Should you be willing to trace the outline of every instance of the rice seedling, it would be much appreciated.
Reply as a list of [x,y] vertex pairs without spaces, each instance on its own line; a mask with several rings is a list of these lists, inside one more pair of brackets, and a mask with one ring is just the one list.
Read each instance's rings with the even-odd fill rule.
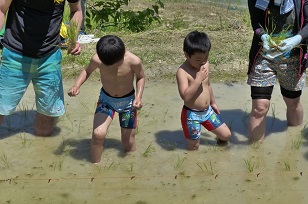
[[292,140],[292,149],[297,149],[298,150],[301,146],[303,142],[303,140],[302,142],[303,138],[302,135],[298,135],[295,140]]
[[177,160],[177,161],[175,165],[176,170],[177,169],[181,167],[184,162],[186,158],[187,157],[180,158],[179,154]]
[[164,113],[164,120],[163,120],[165,124],[166,120],[166,116],[168,112],[168,107]]
[[155,149],[152,145],[153,142],[151,142],[146,149],[142,155],[144,155],[142,156],[147,158],[150,157],[152,152],[156,150]]
[[130,171],[132,174],[134,167],[134,163],[132,161],[130,164]]
[[64,158],[65,157],[61,157],[61,158],[58,162],[58,170],[60,170],[61,171],[63,166]]
[[249,118],[250,115],[247,111],[246,109],[245,111],[242,118],[242,123],[245,128],[247,128],[247,125]]
[[1,158],[2,161],[7,168],[11,167],[10,166],[10,163],[9,162],[6,154],[4,152]]
[[209,146],[209,150],[212,151],[216,152],[222,150],[222,149],[219,145],[215,144],[216,145],[211,145]]
[[48,166],[52,168],[53,168],[54,172],[56,170],[57,164],[56,162],[51,162],[53,163]]
[[69,55],[74,48],[75,48],[77,39],[78,27],[78,23],[75,21],[71,21],[69,25],[67,27],[67,40],[68,48],[67,52]]
[[78,124],[78,131],[76,132],[80,133],[80,130],[82,121],[82,117],[81,116]]
[[95,169],[96,167],[98,171],[100,174],[102,170],[102,166],[100,165],[96,165],[95,163],[94,167],[95,165]]
[[299,176],[295,176],[294,178],[293,176],[293,180],[296,181],[300,179],[300,177]]
[[[282,41],[289,37],[290,37],[291,33],[290,29],[292,28],[289,26],[288,25],[285,29],[284,27],[281,32],[276,34],[275,32],[276,28],[276,26],[273,21],[271,21],[271,25],[268,25],[265,29],[260,25],[261,28],[263,28],[269,36],[267,40],[269,43],[270,48],[275,48],[273,49],[278,50],[278,46],[281,42]],[[270,26],[270,28],[268,27]]]
[[25,120],[28,121],[28,116],[29,118],[28,114],[28,111],[29,109],[26,103],[22,102],[21,106],[23,107],[19,109],[23,111]]
[[272,120],[271,127],[273,127],[275,122],[276,116],[275,108],[275,104],[273,102],[271,105],[272,115],[273,119]]
[[114,165],[114,161],[112,161],[108,167],[107,170],[110,170]]
[[177,143],[175,141],[163,140],[162,142],[166,149],[169,151],[175,150],[177,146]]
[[68,130],[69,128],[72,133],[74,128],[73,127],[73,123],[68,112],[66,110],[65,114],[66,118],[67,118],[70,125],[70,126],[71,127],[67,126],[68,128]]
[[301,131],[300,132],[300,133],[302,137],[303,138],[307,138],[308,140],[308,131],[307,124],[305,124]]
[[209,164],[208,166],[206,163],[202,162],[202,165],[198,163],[196,163],[201,170],[205,172],[210,174],[214,174],[211,161],[210,159]]
[[251,147],[257,151],[260,149],[262,142],[258,141],[253,141],[251,145]]
[[284,166],[286,171],[290,171],[291,169],[291,167],[289,161],[284,161]]
[[249,172],[253,172],[256,166],[255,162],[251,160],[253,159],[250,158],[248,159],[244,158],[244,160],[246,167]]
[[21,140],[22,147],[25,147],[27,143],[27,139],[25,134],[25,132],[23,136],[21,135],[19,136]]
[[104,168],[105,170],[109,170],[116,167],[115,166],[115,164],[114,166],[115,162],[116,161],[111,161],[111,163],[109,163],[109,159],[107,159],[107,161],[105,163]]
[[80,103],[83,107],[84,108],[90,113],[92,113],[92,112],[88,106],[82,101]]

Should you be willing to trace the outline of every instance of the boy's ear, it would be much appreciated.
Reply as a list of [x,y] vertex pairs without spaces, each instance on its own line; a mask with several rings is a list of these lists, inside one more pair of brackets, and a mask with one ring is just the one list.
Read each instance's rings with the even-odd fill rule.
[[189,58],[189,56],[185,51],[184,53],[185,57],[188,58]]

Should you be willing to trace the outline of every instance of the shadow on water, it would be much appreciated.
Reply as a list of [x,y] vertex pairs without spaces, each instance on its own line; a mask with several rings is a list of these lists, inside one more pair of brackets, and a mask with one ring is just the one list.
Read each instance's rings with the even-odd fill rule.
[[[90,151],[91,139],[76,139],[70,138],[62,141],[62,142],[54,152],[54,154],[59,155],[63,155],[67,154],[71,156],[73,158],[77,160],[87,161],[90,162]],[[111,138],[106,138],[104,144],[104,150],[109,149],[115,149],[119,151],[119,157],[123,157],[127,155],[122,151],[122,144],[120,140]]]
[[[11,136],[16,135],[14,134],[26,133],[34,135],[34,122],[35,114],[38,113],[34,110],[29,110],[25,111],[17,111],[10,115],[4,117],[3,124],[1,124],[0,129],[0,139],[4,139]],[[51,136],[56,136],[60,134],[62,130],[58,127],[56,125]]]
[[[229,143],[239,145],[248,145],[247,126],[249,118],[249,113],[246,112],[240,109],[234,109],[232,110],[222,110],[220,114],[224,121],[229,127],[231,130],[232,135]],[[164,149],[168,151],[179,149],[186,149],[186,140],[183,134],[183,130],[177,130],[173,131],[167,130],[162,130],[155,133],[156,142]],[[266,121],[266,137],[274,133],[284,132],[287,128],[287,120],[281,120],[272,116],[267,116]],[[216,139],[212,137],[208,131],[203,127],[202,129],[202,133],[200,141],[200,145],[216,145]]]
[[[249,144],[247,143],[248,137],[248,132],[247,128],[249,119],[249,113],[240,109],[235,109],[231,110],[222,110],[220,114],[226,124],[227,124],[231,131],[232,135],[230,141],[230,143],[235,144]],[[273,133],[277,133],[286,131],[287,127],[287,122],[286,120],[282,120],[273,116],[271,116],[268,112],[266,119],[266,133],[265,137],[269,136]],[[239,140],[240,138],[244,138],[244,140]]]

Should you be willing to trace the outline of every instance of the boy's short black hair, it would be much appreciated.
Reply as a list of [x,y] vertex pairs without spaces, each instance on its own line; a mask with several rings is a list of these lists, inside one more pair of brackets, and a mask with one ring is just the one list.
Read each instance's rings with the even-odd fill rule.
[[125,47],[124,43],[118,36],[112,35],[107,35],[105,36],[104,36],[97,42],[96,49],[97,54],[102,63],[106,65],[111,65],[122,60],[124,57],[125,51]]
[[194,54],[196,52],[200,52],[205,53],[209,52],[211,47],[211,43],[209,38],[207,34],[203,32],[200,32],[196,30],[191,32],[185,37],[183,47],[183,51],[187,53],[190,56]]

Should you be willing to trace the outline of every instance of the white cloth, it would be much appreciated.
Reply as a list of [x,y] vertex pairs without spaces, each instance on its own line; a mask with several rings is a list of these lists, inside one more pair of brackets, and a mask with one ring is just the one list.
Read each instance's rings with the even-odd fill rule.
[[94,35],[92,34],[88,35],[80,35],[79,34],[78,39],[77,41],[81,44],[85,44],[93,42],[98,42],[100,38],[94,38]]
[[[274,4],[278,6],[280,6],[280,14],[284,14],[290,11],[294,8],[294,4],[293,0],[274,0]],[[271,0],[257,0],[256,3],[255,7],[260,9],[264,11],[266,10],[270,1]]]

